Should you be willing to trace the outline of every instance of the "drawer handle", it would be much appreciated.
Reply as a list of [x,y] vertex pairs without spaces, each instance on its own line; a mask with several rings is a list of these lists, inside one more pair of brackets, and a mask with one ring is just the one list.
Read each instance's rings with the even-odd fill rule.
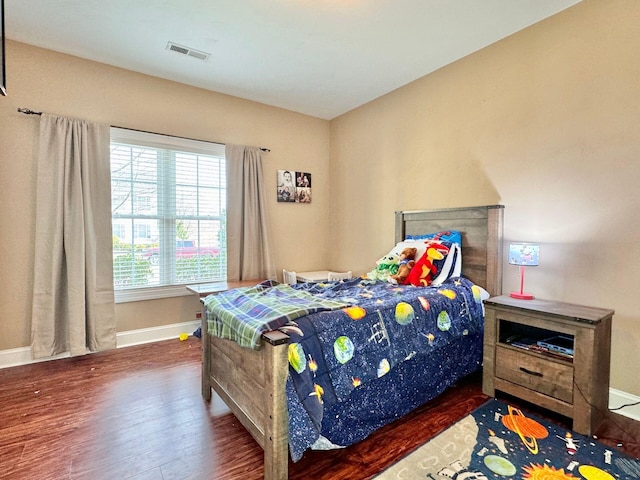
[[540,377],[544,377],[542,373],[529,370],[527,368],[521,367],[520,366],[520,370],[525,373],[531,375]]

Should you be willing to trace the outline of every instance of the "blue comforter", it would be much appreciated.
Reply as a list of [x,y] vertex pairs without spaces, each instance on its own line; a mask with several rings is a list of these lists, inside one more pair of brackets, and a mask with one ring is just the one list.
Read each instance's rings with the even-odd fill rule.
[[[297,319],[281,329],[290,335],[289,353],[290,373],[287,383],[287,396],[289,411],[289,438],[292,458],[297,461],[305,450],[322,438],[344,446],[367,436],[377,425],[380,415],[394,417],[393,397],[381,402],[368,395],[360,397],[360,393],[369,390],[379,395],[381,390],[371,390],[373,385],[384,388],[385,382],[406,381],[408,389],[420,389],[411,379],[400,379],[418,359],[429,358],[436,365],[448,362],[459,363],[456,379],[478,367],[481,362],[483,321],[481,290],[466,279],[454,278],[437,287],[402,286],[356,279],[338,283],[302,284],[293,287],[350,305],[338,310],[311,314]],[[339,410],[343,402],[352,412],[359,407],[369,405],[376,420],[359,419],[356,423],[364,425],[361,432],[345,432]],[[424,376],[432,376],[434,390],[442,390],[449,381],[439,377],[441,372],[424,372]],[[406,412],[420,403],[408,398],[397,411]],[[420,399],[433,397],[418,393]],[[389,413],[380,412],[390,408]]]

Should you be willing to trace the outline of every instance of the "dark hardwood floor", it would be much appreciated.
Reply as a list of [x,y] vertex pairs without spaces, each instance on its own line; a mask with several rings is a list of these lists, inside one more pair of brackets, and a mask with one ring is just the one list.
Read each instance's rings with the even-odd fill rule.
[[[201,341],[191,337],[185,342],[174,340],[126,348],[70,359],[64,359],[0,370],[0,478],[21,480],[98,479],[112,480],[237,479],[249,480],[262,478],[262,450],[231,414],[213,415],[211,406],[203,401],[200,394]],[[481,377],[472,375],[432,402],[350,448],[327,452],[307,452],[301,461],[290,465],[290,479],[367,479],[384,469],[487,400],[481,392]],[[631,455],[640,456],[640,430],[638,423],[612,414],[600,437],[607,444],[621,448]],[[567,419],[550,417],[560,424]]]

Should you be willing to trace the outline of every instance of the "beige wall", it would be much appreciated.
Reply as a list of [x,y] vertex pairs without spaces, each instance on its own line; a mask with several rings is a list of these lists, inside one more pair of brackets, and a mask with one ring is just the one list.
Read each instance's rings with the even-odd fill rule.
[[[393,210],[462,206],[500,203],[505,205],[505,241],[541,242],[540,267],[527,269],[527,289],[541,297],[616,309],[613,327],[612,370],[611,386],[640,396],[640,302],[640,145],[640,2],[633,0],[587,0],[576,6],[338,118],[331,122],[330,235],[330,264],[362,272],[372,268],[371,259],[385,253],[393,242]],[[505,265],[504,292],[519,289],[517,267]]]
[[[38,117],[16,113],[17,108],[22,107],[126,127],[206,140],[268,147],[272,151],[266,158],[264,172],[268,187],[273,186],[269,201],[277,266],[303,270],[323,268],[325,263],[327,221],[329,149],[329,122],[240,99],[147,76],[34,47],[9,41],[6,54],[9,97],[0,97],[0,247],[2,251],[2,266],[0,278],[0,351],[30,345],[30,301],[33,269],[35,194],[35,159],[38,140]],[[200,304],[193,297],[118,304],[116,308],[118,332],[193,320]],[[276,172],[279,168],[311,172],[313,176],[313,200],[310,205],[276,204]]]

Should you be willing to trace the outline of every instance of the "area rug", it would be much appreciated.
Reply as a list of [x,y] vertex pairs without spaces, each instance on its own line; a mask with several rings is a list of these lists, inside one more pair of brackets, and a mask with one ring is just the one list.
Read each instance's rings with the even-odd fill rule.
[[599,480],[640,479],[640,460],[632,458],[589,437],[564,429],[497,400],[491,400],[376,477],[375,480],[448,480],[486,480],[506,477],[533,480],[574,479]]

